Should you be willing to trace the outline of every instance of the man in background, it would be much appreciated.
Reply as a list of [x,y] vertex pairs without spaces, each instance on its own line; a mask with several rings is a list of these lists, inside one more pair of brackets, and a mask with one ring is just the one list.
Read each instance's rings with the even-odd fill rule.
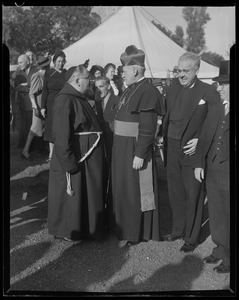
[[20,110],[19,135],[17,147],[24,147],[32,122],[32,104],[29,95],[31,77],[34,73],[38,71],[38,68],[30,63],[30,58],[25,54],[23,54],[18,57],[18,65],[19,65],[18,69],[13,73],[12,78],[16,93],[15,96],[15,100],[19,105]]
[[36,59],[34,53],[32,51],[28,50],[25,54],[29,57],[30,65],[32,66],[36,66]]
[[219,76],[212,79],[217,83],[217,90],[220,94],[221,102],[213,111],[204,132],[202,134],[202,138],[199,142],[195,155],[195,178],[201,183],[206,179],[206,186],[208,202],[210,229],[212,240],[216,246],[210,255],[205,257],[204,260],[207,264],[215,264],[221,260],[220,264],[213,269],[218,273],[230,273],[230,175],[229,171],[230,157],[229,142],[230,130],[229,109],[230,103],[229,86],[229,75],[230,61],[221,61]]
[[112,91],[109,78],[102,76],[101,77],[95,78],[95,82],[96,92],[98,96],[97,99],[99,99],[95,102],[97,114],[100,118],[103,131],[104,135],[104,139],[106,151],[106,161],[107,167],[105,179],[107,180],[106,185],[106,220],[107,226],[109,231],[114,231],[115,223],[113,213],[112,185],[111,172],[111,164],[113,141],[114,136],[113,127],[115,114],[118,106],[119,101],[119,97],[115,95]]

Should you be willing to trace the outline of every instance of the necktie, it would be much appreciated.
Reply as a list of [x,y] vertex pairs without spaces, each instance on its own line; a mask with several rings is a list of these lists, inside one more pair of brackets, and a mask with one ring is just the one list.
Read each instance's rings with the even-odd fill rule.
[[224,110],[225,116],[228,114],[229,110],[229,102],[227,101],[225,102],[224,103]]

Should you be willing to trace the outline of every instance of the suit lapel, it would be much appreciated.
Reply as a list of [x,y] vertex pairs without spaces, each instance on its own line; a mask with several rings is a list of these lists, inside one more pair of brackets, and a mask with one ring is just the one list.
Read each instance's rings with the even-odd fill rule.
[[194,86],[191,91],[191,92],[189,96],[189,104],[184,112],[184,122],[182,128],[182,133],[185,130],[194,112],[199,104],[200,100],[203,99],[205,92],[201,85],[201,82],[197,79]]
[[215,135],[217,130],[221,123],[221,122],[224,112],[222,105],[216,105],[211,115],[207,117],[206,125],[203,129],[204,133],[203,131],[202,137],[203,136],[205,135],[207,140],[211,141]]
[[230,125],[229,127],[230,123],[230,111],[225,117],[225,124],[223,132],[224,130],[224,132],[228,130],[229,130]]

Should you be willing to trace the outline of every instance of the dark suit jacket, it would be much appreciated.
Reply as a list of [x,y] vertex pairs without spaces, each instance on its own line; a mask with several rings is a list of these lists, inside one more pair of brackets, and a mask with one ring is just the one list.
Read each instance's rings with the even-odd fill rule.
[[[31,66],[28,74],[21,70],[17,70],[15,74],[14,75],[15,79],[14,80],[15,89],[18,93],[18,97],[19,105],[22,111],[31,111],[32,109],[32,105],[30,100],[29,93],[31,81],[31,77],[34,73],[38,71],[38,68],[35,66]],[[21,83],[27,83],[27,86],[22,86]]]
[[[217,134],[217,132],[220,128],[222,120],[222,115],[224,112],[224,108],[222,103],[220,102],[214,109],[211,113],[210,117],[207,119],[207,123],[204,128],[203,132],[201,134],[201,138],[198,143],[197,147],[196,152],[193,159],[193,168],[199,167],[205,169],[206,165],[206,157],[208,156],[212,158],[217,154],[216,147],[212,147],[214,138]],[[228,113],[223,121],[225,122],[223,128],[221,135],[222,142],[223,148],[220,157],[220,159],[229,161],[230,149],[229,141],[230,129],[230,113]]]
[[[192,156],[186,155],[183,152],[183,148],[187,143],[190,140],[194,138],[200,138],[201,133],[203,129],[206,125],[205,121],[220,101],[219,93],[210,85],[201,81],[196,77],[196,81],[191,93],[190,99],[190,104],[184,113],[183,125],[181,129],[181,141],[180,139],[181,154],[180,158],[181,158],[183,164],[190,166],[192,165]],[[164,118],[163,123],[163,133],[165,144],[164,150],[165,160],[165,166],[167,163],[167,157],[166,153],[167,143],[167,136],[168,128],[172,107],[177,98],[180,91],[183,87],[180,85],[176,85],[171,88],[169,88],[166,97],[166,102],[167,112]]]
[[[98,115],[101,119],[101,123],[102,125],[104,130],[109,130],[113,131],[113,123],[115,115],[119,101],[120,98],[119,97],[114,95],[113,92],[112,92],[109,98],[104,111],[103,113],[102,103],[102,99],[96,101],[96,110]],[[102,124],[103,121],[104,124]]]
[[111,159],[111,154],[113,143],[113,126],[115,115],[118,105],[120,99],[119,97],[114,95],[112,91],[105,108],[104,113],[103,111],[102,104],[102,100],[100,100],[96,101],[96,108],[97,114],[99,118],[102,129],[104,133],[105,140],[105,144],[108,158]]

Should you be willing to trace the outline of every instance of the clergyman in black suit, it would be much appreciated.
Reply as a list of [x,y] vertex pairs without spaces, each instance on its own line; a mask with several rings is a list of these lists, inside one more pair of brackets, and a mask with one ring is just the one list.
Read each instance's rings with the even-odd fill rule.
[[220,264],[213,269],[218,273],[230,273],[230,185],[229,162],[230,155],[229,144],[230,127],[229,116],[229,106],[230,102],[229,89],[229,74],[230,60],[226,61],[221,61],[219,76],[212,79],[218,83],[217,88],[221,98],[221,102],[212,113],[210,120],[206,129],[202,134],[202,138],[199,142],[195,155],[195,168],[194,172],[196,178],[199,182],[203,182],[205,177],[208,201],[209,217],[209,222],[212,241],[217,245],[213,249],[211,255],[205,257],[204,262],[211,264],[215,264],[221,260]]
[[106,175],[106,211],[106,222],[107,230],[111,232],[115,232],[115,222],[113,210],[112,186],[111,181],[111,163],[113,142],[114,134],[113,130],[115,114],[118,106],[119,101],[119,97],[115,95],[112,90],[109,78],[105,76],[100,76],[95,79],[96,94],[96,98],[95,105],[97,114],[100,120],[103,131],[105,145],[107,166]]
[[192,164],[193,158],[202,129],[209,114],[220,101],[219,93],[210,85],[201,81],[197,77],[200,66],[200,57],[194,53],[186,52],[178,59],[178,76],[179,84],[175,85],[168,89],[166,96],[167,108],[167,112],[163,122],[163,133],[165,148],[165,162],[167,174],[168,190],[169,200],[172,211],[173,224],[171,234],[163,237],[165,241],[173,241],[184,238],[185,242],[179,251],[188,252],[192,252],[199,245],[205,195],[204,185],[195,178]]

